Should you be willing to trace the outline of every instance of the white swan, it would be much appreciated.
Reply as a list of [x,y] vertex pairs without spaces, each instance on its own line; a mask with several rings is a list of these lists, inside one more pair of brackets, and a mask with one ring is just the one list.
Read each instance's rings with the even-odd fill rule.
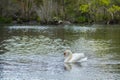
[[72,63],[76,62],[80,62],[88,60],[87,59],[87,57],[85,57],[84,53],[76,53],[72,54],[71,50],[65,50],[64,54],[65,60],[63,61],[67,63],[74,62]]

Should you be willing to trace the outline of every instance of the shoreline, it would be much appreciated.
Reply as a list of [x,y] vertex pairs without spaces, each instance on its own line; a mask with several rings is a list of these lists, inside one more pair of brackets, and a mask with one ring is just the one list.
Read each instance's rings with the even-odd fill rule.
[[102,25],[120,25],[120,23],[117,23],[113,22],[115,23],[111,22],[109,24],[104,22],[90,22],[92,23],[86,22],[81,23],[75,22],[65,21],[59,20],[61,21],[47,22],[48,23],[39,22],[35,20],[25,21],[20,21],[22,22],[14,21],[15,20],[8,22],[0,22],[0,25],[4,24],[2,25],[6,24],[11,25],[25,25],[23,24],[28,25],[69,25],[73,24],[86,25],[91,25],[95,24]]

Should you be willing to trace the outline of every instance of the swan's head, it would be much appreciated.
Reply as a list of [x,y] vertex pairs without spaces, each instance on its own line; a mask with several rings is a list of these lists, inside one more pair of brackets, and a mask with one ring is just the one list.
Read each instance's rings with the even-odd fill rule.
[[65,49],[64,54],[65,57],[69,55],[70,54],[72,54],[71,50],[66,50]]

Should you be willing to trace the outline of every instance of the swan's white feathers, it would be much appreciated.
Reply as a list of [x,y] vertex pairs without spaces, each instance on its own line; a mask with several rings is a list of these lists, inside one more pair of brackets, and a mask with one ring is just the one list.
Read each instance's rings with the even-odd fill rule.
[[64,62],[68,62],[66,63],[73,62],[80,62],[88,60],[87,59],[87,57],[85,57],[84,53],[77,53],[71,54],[73,53],[69,50],[66,50],[64,53],[65,58]]
[[72,57],[70,61],[68,62],[77,62],[81,59],[85,57],[84,54],[85,53],[76,53],[72,54]]

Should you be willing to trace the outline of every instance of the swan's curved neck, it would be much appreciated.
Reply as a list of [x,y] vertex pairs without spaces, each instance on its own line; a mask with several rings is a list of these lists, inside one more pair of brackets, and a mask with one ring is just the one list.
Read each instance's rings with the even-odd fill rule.
[[69,53],[64,62],[69,62],[72,58],[72,52],[69,52]]

